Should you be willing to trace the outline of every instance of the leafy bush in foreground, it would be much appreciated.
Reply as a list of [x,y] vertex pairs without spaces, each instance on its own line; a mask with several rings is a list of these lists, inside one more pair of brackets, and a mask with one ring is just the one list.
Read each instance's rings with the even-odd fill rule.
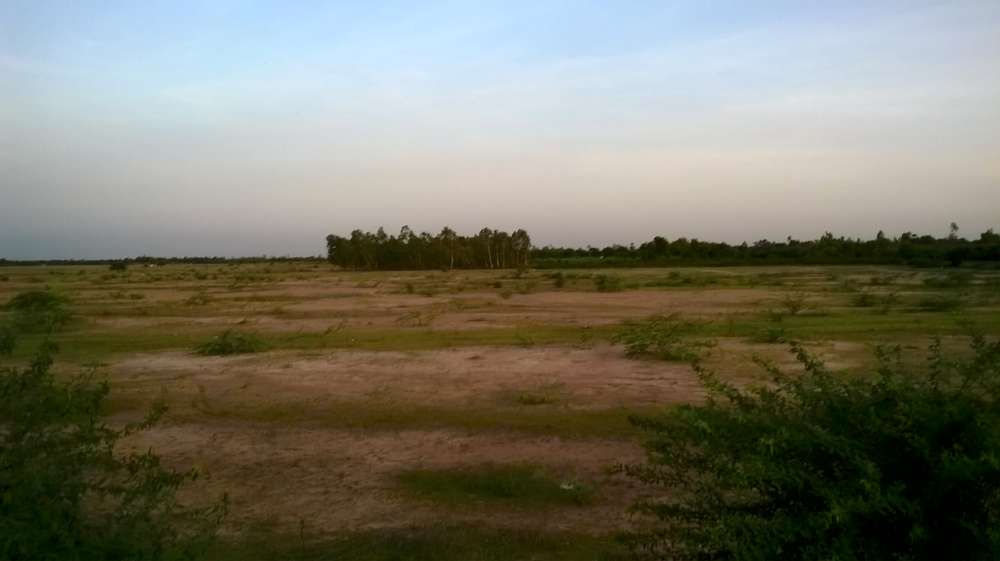
[[661,416],[632,419],[650,434],[648,464],[624,467],[625,472],[657,488],[659,497],[636,504],[636,511],[652,516],[653,530],[624,537],[640,558],[699,560],[994,560],[1000,558],[1000,343],[973,336],[970,355],[960,359],[946,357],[935,342],[927,365],[904,365],[898,348],[880,348],[877,372],[864,378],[835,375],[798,345],[791,345],[805,371],[793,376],[765,363],[773,383],[740,390],[700,367],[695,368],[711,395],[706,405],[677,407]]
[[11,315],[12,322],[15,328],[22,332],[50,332],[66,324],[71,319],[71,314],[67,306],[67,299],[49,290],[32,290],[16,294],[4,307]]
[[201,345],[196,348],[196,352],[203,355],[212,356],[223,356],[228,355],[253,353],[258,352],[266,348],[263,342],[253,335],[244,333],[231,329],[224,332],[210,341]]
[[56,381],[50,370],[55,345],[45,343],[27,367],[0,366],[0,560],[130,560],[191,559],[210,538],[225,508],[225,502],[203,508],[186,508],[176,501],[175,492],[184,482],[194,478],[194,472],[180,473],[163,467],[152,452],[120,454],[116,449],[122,438],[152,425],[165,410],[157,407],[143,422],[117,429],[100,421],[100,410],[109,390],[107,384],[93,382],[91,371],[66,382]]

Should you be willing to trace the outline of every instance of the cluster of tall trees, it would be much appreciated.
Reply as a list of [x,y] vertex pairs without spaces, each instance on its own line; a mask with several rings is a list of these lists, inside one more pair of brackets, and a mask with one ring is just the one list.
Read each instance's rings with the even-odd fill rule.
[[382,270],[478,268],[488,269],[526,267],[529,262],[531,243],[530,235],[523,229],[517,229],[510,233],[484,228],[477,234],[469,236],[460,235],[447,226],[436,235],[425,232],[417,234],[407,226],[403,226],[398,236],[388,235],[381,226],[375,233],[355,230],[347,237],[330,234],[326,239],[328,261],[336,265],[350,269]]
[[532,265],[536,267],[695,265],[786,264],[902,264],[921,266],[959,265],[964,262],[975,261],[1000,262],[1000,235],[988,230],[972,241],[959,237],[957,225],[952,224],[951,233],[944,238],[906,233],[894,238],[887,237],[881,230],[873,239],[835,237],[828,232],[816,240],[799,241],[788,237],[785,242],[760,241],[735,245],[681,238],[671,241],[659,236],[638,246],[613,245],[602,248],[573,248],[543,247],[532,250]]

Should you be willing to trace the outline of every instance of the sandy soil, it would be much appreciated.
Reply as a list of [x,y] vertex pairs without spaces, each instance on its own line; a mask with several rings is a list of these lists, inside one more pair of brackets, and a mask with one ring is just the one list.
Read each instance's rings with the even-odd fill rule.
[[[478,434],[440,430],[371,433],[286,427],[199,423],[162,427],[133,438],[129,445],[154,448],[178,468],[196,467],[204,477],[188,492],[189,498],[203,499],[229,493],[232,514],[227,525],[236,530],[250,522],[266,520],[294,532],[300,519],[325,532],[437,522],[484,521],[493,525],[543,529],[607,531],[608,526],[626,525],[625,508],[636,495],[632,483],[621,476],[608,474],[609,465],[641,461],[642,453],[637,443],[612,440],[578,440],[506,434]],[[600,491],[592,506],[559,508],[556,516],[551,509],[529,509],[478,504],[444,509],[399,491],[393,476],[403,469],[475,466],[486,463],[529,463],[545,466],[571,483],[591,485]]]

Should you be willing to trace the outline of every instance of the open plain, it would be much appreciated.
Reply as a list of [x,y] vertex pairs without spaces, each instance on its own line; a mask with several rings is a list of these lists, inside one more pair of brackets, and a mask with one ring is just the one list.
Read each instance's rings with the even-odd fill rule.
[[[860,373],[872,364],[875,344],[903,345],[916,358],[935,336],[954,346],[968,329],[1000,334],[1000,272],[983,270],[930,270],[884,267],[800,267],[408,272],[356,272],[337,270],[320,261],[272,262],[246,264],[133,266],[122,272],[96,266],[37,266],[0,268],[0,303],[23,291],[47,287],[67,298],[73,319],[52,337],[60,346],[56,369],[66,377],[89,368],[112,386],[108,414],[116,424],[140,419],[158,399],[170,407],[160,424],[129,439],[129,446],[154,449],[173,467],[198,470],[200,477],[184,496],[195,500],[229,494],[230,510],[217,558],[255,556],[317,558],[425,559],[587,559],[610,555],[613,533],[638,523],[627,509],[645,490],[612,468],[643,461],[642,436],[627,419],[704,398],[700,382],[687,361],[628,357],[616,337],[623,327],[657,315],[686,323],[682,339],[694,343],[705,365],[736,384],[766,383],[765,372],[752,361],[755,356],[795,370],[786,342],[799,340],[837,372]],[[253,339],[256,351],[212,357],[195,351],[230,330]],[[17,349],[25,359],[41,336],[30,336]]]

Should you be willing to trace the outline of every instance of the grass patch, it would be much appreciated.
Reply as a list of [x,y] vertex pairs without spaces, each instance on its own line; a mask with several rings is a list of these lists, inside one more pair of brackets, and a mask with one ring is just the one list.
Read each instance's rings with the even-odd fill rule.
[[635,436],[639,432],[628,422],[631,415],[661,411],[663,407],[587,409],[512,406],[484,408],[480,407],[438,406],[370,400],[342,400],[321,402],[290,401],[264,404],[256,403],[234,403],[216,404],[209,401],[201,402],[196,410],[184,411],[182,402],[172,407],[170,416],[178,422],[199,422],[206,417],[232,420],[289,425],[305,425],[356,430],[389,431],[412,429],[458,429],[472,432],[509,431],[530,434],[554,435],[569,438],[583,437],[626,438]]
[[593,280],[595,289],[599,292],[619,292],[624,290],[624,284],[621,277],[616,275],[604,274],[597,274]]
[[266,349],[268,347],[259,338],[254,335],[230,329],[211,340],[199,346],[195,349],[198,354],[209,356],[224,356],[238,354],[245,354],[258,352]]
[[486,464],[472,468],[430,470],[422,469],[404,471],[397,475],[397,483],[410,494],[443,503],[458,504],[484,502],[537,506],[544,505],[586,505],[592,500],[592,491],[578,483],[555,477],[539,466],[525,464],[505,465]]
[[262,561],[544,561],[595,561],[611,559],[610,554],[619,551],[610,537],[564,532],[546,532],[493,528],[475,525],[424,527],[368,530],[324,538],[313,537],[307,524],[303,521],[303,531],[296,533],[281,534],[266,526],[258,524],[248,530],[242,539],[221,541],[215,544],[205,557],[214,561],[240,561],[251,559]]

